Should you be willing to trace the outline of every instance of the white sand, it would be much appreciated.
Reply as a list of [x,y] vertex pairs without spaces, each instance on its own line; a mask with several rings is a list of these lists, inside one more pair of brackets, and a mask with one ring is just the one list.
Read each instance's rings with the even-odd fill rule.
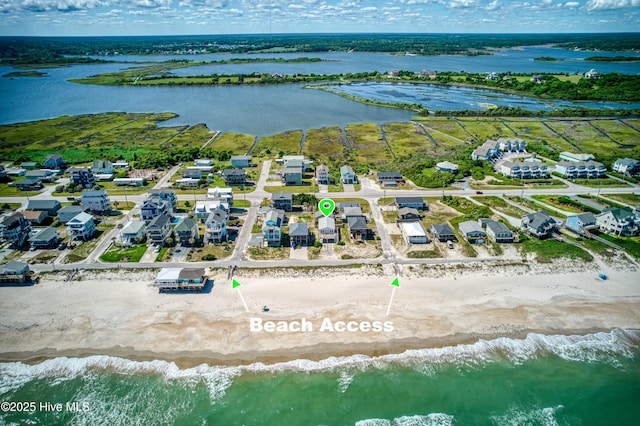
[[[184,364],[209,363],[236,363],[304,358],[319,359],[327,356],[358,353],[375,354],[401,351],[405,349],[446,345],[504,336],[520,336],[529,331],[548,333],[579,333],[617,328],[640,328],[640,280],[636,270],[607,270],[610,280],[600,281],[595,270],[583,271],[581,265],[565,263],[532,267],[522,265],[497,267],[486,264],[428,267],[401,267],[400,288],[396,290],[389,317],[385,317],[392,291],[389,284],[396,275],[392,267],[365,267],[351,270],[277,271],[242,270],[235,276],[251,312],[245,311],[237,289],[233,290],[225,275],[213,276],[216,284],[210,294],[160,294],[152,285],[155,272],[116,271],[104,272],[80,271],[80,281],[64,282],[64,275],[45,275],[38,286],[0,288],[0,359],[27,359],[42,356],[105,354],[136,358],[175,359]],[[314,331],[307,333],[251,333],[248,326],[250,317],[290,321],[305,318],[314,325]],[[393,321],[393,332],[319,332],[324,317],[336,321]],[[262,305],[269,305],[271,312],[261,313]]]

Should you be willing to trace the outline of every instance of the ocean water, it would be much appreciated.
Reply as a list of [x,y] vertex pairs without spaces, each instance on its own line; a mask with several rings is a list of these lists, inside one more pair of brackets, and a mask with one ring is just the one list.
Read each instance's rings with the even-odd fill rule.
[[[531,334],[524,339],[498,339],[451,347],[407,351],[401,354],[372,357],[359,355],[315,361],[301,360],[271,365],[259,363],[235,367],[200,366],[183,370],[166,361],[138,362],[115,357],[55,358],[33,365],[18,363],[0,363],[0,424],[65,425],[381,425],[637,425],[640,418],[640,330],[614,330],[585,336],[550,336]],[[36,410],[13,412],[19,403],[37,403]]]

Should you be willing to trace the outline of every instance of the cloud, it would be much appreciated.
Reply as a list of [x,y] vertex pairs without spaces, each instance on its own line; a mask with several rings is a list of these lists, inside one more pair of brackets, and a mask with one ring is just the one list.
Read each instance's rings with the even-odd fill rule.
[[459,9],[471,8],[477,5],[477,0],[451,0],[448,4],[449,9],[450,8]]
[[23,1],[17,0],[8,0],[1,6],[3,11],[16,11],[23,10],[33,12],[48,12],[52,11],[65,12],[71,12],[90,9],[100,6],[102,2],[95,0],[27,0]]
[[580,3],[575,1],[573,2],[567,2],[563,5],[566,7],[571,8],[576,8],[580,6]]
[[179,2],[179,7],[196,7],[217,8],[219,9],[229,7],[229,0],[183,0]]
[[640,0],[588,0],[584,7],[589,11],[600,10],[613,10],[625,8],[636,7],[640,6]]
[[171,0],[128,0],[126,3],[131,7],[150,8],[154,8],[167,7],[171,5]]
[[501,4],[499,0],[494,0],[488,4],[487,5],[485,8],[485,10],[490,11],[496,10],[500,8],[501,6]]

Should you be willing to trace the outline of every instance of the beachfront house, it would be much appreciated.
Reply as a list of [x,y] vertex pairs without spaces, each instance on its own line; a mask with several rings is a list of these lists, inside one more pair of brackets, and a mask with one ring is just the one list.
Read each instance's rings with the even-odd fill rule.
[[151,245],[162,246],[171,233],[171,217],[166,213],[162,213],[154,218],[148,225],[146,230],[148,243]]
[[355,240],[364,240],[368,239],[369,235],[369,230],[367,226],[367,222],[365,216],[352,216],[347,219],[347,224],[349,232],[351,238]]
[[398,209],[403,208],[413,208],[419,210],[428,210],[428,206],[422,197],[400,196],[402,197],[395,197],[395,203]]
[[420,221],[412,221],[410,222],[403,222],[399,223],[400,230],[403,237],[407,245],[416,244],[427,244],[429,240],[425,231]]
[[491,240],[497,243],[513,243],[515,239],[515,235],[505,224],[489,219],[488,219],[480,223],[483,223],[485,227],[487,235]]
[[80,213],[88,211],[85,206],[77,205],[72,205],[70,206],[64,206],[57,212],[57,216],[60,222],[61,223],[66,225],[68,222]]
[[358,183],[358,179],[351,166],[345,165],[340,167],[341,183],[344,184],[354,184]]
[[42,167],[44,168],[51,169],[60,169],[64,168],[64,162],[63,157],[59,154],[49,154]]
[[204,268],[162,268],[155,279],[154,286],[158,287],[160,292],[168,290],[176,290],[201,291],[204,287],[207,281]]
[[376,177],[378,184],[379,184],[385,187],[395,187],[404,182],[402,175],[398,172],[377,172]]
[[174,228],[174,232],[176,239],[181,244],[185,246],[191,246],[195,241],[199,240],[198,225],[197,221],[189,217],[183,217],[180,221]]
[[119,240],[123,246],[130,246],[134,244],[139,244],[144,241],[146,236],[145,232],[146,228],[145,221],[135,220],[127,223],[122,229],[119,234]]
[[81,212],[73,218],[67,223],[67,234],[71,241],[86,241],[92,238],[96,231],[96,226],[92,215],[85,212]]
[[334,218],[330,216],[326,216],[322,215],[318,220],[318,229],[321,243],[337,243],[339,239],[339,235]]
[[568,216],[565,222],[565,228],[576,233],[580,235],[587,235],[592,230],[598,228],[597,220],[594,214],[589,212],[585,212],[580,214]]
[[318,184],[325,185],[329,185],[331,180],[330,181],[329,167],[323,164],[317,167],[315,173],[316,180]]
[[0,266],[0,284],[23,284],[32,280],[33,274],[30,270],[28,263],[12,260],[7,263]]
[[397,210],[398,220],[400,222],[406,222],[419,221],[423,216],[417,209],[409,207],[404,207]]
[[34,200],[29,200],[27,207],[27,210],[40,211],[45,211],[49,217],[54,217],[61,208],[61,204],[58,200],[50,199],[38,199]]
[[205,221],[205,243],[219,243],[227,240],[227,229],[228,213],[222,209],[218,208],[210,212]]
[[543,210],[526,215],[521,220],[521,226],[526,232],[540,239],[548,237],[558,230],[560,224],[552,218],[547,212]]
[[304,222],[299,222],[293,223],[289,226],[289,232],[290,242],[292,246],[308,246],[311,242],[311,235],[309,229],[308,223]]
[[628,207],[615,207],[603,210],[600,214],[596,215],[596,222],[602,232],[626,236],[633,236],[639,233],[638,224],[640,221],[634,211]]
[[31,231],[31,225],[21,212],[15,212],[10,215],[3,218],[0,222],[0,235],[3,241],[9,244],[10,248],[17,249],[21,248],[27,239]]
[[450,225],[445,223],[446,224],[433,224],[431,228],[431,232],[435,238],[441,242],[452,241],[456,240],[455,234],[453,230]]
[[253,166],[252,161],[252,156],[250,155],[235,155],[230,158],[230,160],[232,167],[237,168],[249,168]]
[[435,169],[438,172],[448,172],[453,174],[457,174],[459,166],[457,164],[447,161],[443,161],[445,162],[440,162],[436,164]]
[[461,236],[471,244],[482,244],[486,243],[486,233],[482,227],[481,224],[476,221],[466,221],[462,222],[458,225]]
[[111,210],[111,204],[109,195],[103,190],[93,190],[89,191],[83,191],[81,197],[81,205],[93,212],[96,212],[101,214],[105,212]]
[[67,170],[73,183],[82,187],[90,189],[95,185],[95,176],[90,167],[74,167]]
[[263,239],[267,244],[268,246],[277,247],[281,246],[282,232],[282,226],[284,225],[285,215],[284,211],[276,209],[271,209],[266,212],[264,218],[262,228]]
[[51,249],[55,248],[58,243],[60,239],[58,229],[53,227],[47,227],[40,230],[29,238],[30,245],[32,249]]
[[629,158],[624,158],[616,160],[613,166],[613,171],[625,175],[634,175],[640,171],[640,161]]
[[293,197],[292,193],[286,192],[280,192],[276,193],[273,193],[271,198],[272,208],[283,210],[290,213],[293,209]]
[[244,185],[246,182],[247,173],[242,169],[225,169],[222,174],[226,185]]

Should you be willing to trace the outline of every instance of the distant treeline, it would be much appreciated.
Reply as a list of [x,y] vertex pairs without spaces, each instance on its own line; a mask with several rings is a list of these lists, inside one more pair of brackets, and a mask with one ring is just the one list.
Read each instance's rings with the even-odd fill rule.
[[640,61],[640,57],[635,56],[615,56],[611,57],[607,56],[590,56],[584,59],[585,61],[602,62],[633,62]]
[[491,54],[491,49],[548,44],[554,44],[569,49],[617,51],[636,50],[640,47],[640,35],[636,33],[617,33],[613,34],[298,34],[166,36],[110,37],[0,37],[0,58],[10,58],[14,60],[44,58],[48,61],[68,55],[142,55],[216,53],[262,53],[266,51],[311,52],[342,51],[377,52],[394,52],[424,55],[458,54],[465,55]]

